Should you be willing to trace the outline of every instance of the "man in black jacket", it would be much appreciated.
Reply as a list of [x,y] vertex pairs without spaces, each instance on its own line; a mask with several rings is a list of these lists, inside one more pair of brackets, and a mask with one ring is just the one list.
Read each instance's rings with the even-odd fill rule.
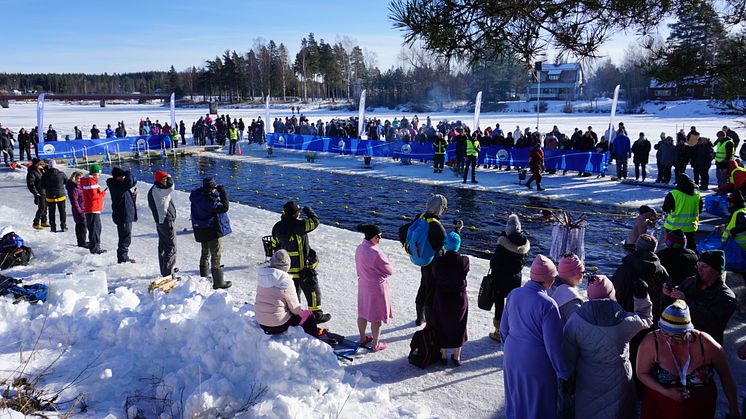
[[29,167],[26,179],[28,189],[34,197],[34,202],[37,206],[37,210],[33,222],[33,228],[40,230],[46,227],[50,227],[47,220],[46,195],[44,185],[42,181],[42,177],[44,168],[44,162],[38,158],[34,158],[30,167]]
[[0,152],[3,156],[6,167],[10,167],[15,160],[14,156],[13,135],[11,131],[7,128],[4,128],[0,123]]
[[666,248],[661,250],[656,253],[659,258],[661,264],[666,270],[670,277],[673,286],[677,286],[685,279],[695,274],[698,256],[696,252],[686,247],[686,237],[683,231],[677,229],[670,231],[666,230],[665,235]]
[[677,287],[664,287],[662,291],[667,298],[664,304],[669,304],[678,299],[684,300],[689,307],[693,324],[696,329],[707,333],[722,345],[725,327],[737,308],[737,301],[734,293],[724,282],[725,259],[724,252],[720,250],[702,252],[697,265],[697,274],[686,279]]
[[[281,219],[272,229],[273,245],[275,249],[285,249],[290,254],[291,264],[288,273],[292,276],[298,297],[303,290],[309,309],[313,312],[318,323],[330,321],[331,315],[322,311],[321,306],[321,295],[316,268],[318,261],[315,251],[310,247],[307,234],[315,230],[319,224],[318,217],[311,207],[307,206],[301,208],[295,201],[289,201],[284,204]],[[305,219],[300,218],[301,211],[306,215]]]
[[175,272],[174,268],[176,261],[176,241],[174,225],[176,215],[176,211],[171,196],[174,190],[174,185],[172,177],[163,171],[157,171],[154,176],[154,183],[148,194],[148,205],[152,212],[156,226],[158,237],[158,257],[161,276],[166,276],[171,275]]
[[46,194],[46,200],[51,228],[52,233],[57,231],[56,218],[56,212],[58,209],[60,221],[60,232],[67,231],[66,222],[66,193],[65,184],[67,180],[65,173],[60,171],[56,168],[56,164],[55,160],[49,160],[49,166],[42,175],[42,179]]
[[128,256],[128,248],[131,243],[132,223],[137,221],[137,211],[135,202],[136,196],[136,190],[135,186],[137,182],[128,169],[127,171],[115,166],[112,170],[112,177],[106,180],[107,186],[109,189],[112,202],[112,218],[117,227],[118,238],[117,259],[117,263],[135,263],[135,260]]

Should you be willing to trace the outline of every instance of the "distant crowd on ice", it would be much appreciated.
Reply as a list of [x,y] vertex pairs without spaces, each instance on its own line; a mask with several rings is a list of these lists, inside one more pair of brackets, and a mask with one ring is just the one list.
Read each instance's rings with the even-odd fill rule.
[[[698,188],[684,172],[678,175],[676,188],[665,196],[665,246],[659,250],[656,238],[645,233],[656,212],[643,206],[630,238],[631,250],[611,277],[587,273],[581,257],[568,253],[554,260],[539,254],[530,265],[530,282],[520,284],[530,245],[529,238],[517,215],[511,214],[498,238],[488,274],[483,278],[478,307],[491,310],[494,305],[494,330],[488,337],[502,345],[506,415],[511,418],[594,417],[630,418],[639,416],[645,418],[702,418],[715,416],[717,393],[715,374],[720,378],[729,407],[729,417],[739,417],[736,386],[722,346],[726,325],[737,308],[737,297],[724,281],[726,261],[722,250],[697,252],[692,249],[702,204]],[[400,241],[422,273],[414,306],[416,326],[426,325],[414,334],[408,360],[421,368],[437,362],[458,367],[462,364],[461,349],[466,343],[469,305],[466,281],[470,266],[468,257],[460,253],[462,223],[457,220],[449,233],[440,221],[449,207],[444,195],[432,195],[421,212],[399,230]],[[322,309],[321,281],[316,270],[319,261],[308,237],[321,223],[313,208],[288,201],[265,243],[271,263],[259,270],[255,306],[257,321],[266,334],[280,334],[295,325],[335,346],[340,341],[319,325],[332,317]],[[101,254],[101,214],[108,193],[118,237],[117,263],[135,263],[128,253],[132,238],[132,224],[137,221],[137,181],[130,171],[115,166],[105,186],[100,185],[100,167],[94,163],[87,174],[73,172],[69,179],[53,162],[33,158],[27,174],[27,185],[37,209],[32,222],[33,228],[67,232],[66,201],[70,201],[78,246],[87,248],[91,254]],[[374,223],[357,226],[363,238],[354,255],[358,279],[358,344],[374,352],[387,349],[380,330],[392,317],[390,278],[395,270],[379,246],[383,232]],[[214,289],[227,289],[233,284],[224,277],[222,238],[231,233],[229,193],[211,178],[205,178],[201,187],[190,193],[190,216],[195,240],[200,243],[199,276],[211,279]],[[171,198],[175,182],[167,172],[156,171],[147,198],[158,237],[159,272],[163,277],[176,276],[176,208]],[[723,235],[746,247],[746,209],[741,193],[733,193],[728,201],[732,215]],[[737,349],[739,357],[746,360],[746,344]],[[726,160],[732,161],[732,147],[724,147]],[[587,297],[579,291],[585,282]],[[303,294],[307,310],[299,303]]]

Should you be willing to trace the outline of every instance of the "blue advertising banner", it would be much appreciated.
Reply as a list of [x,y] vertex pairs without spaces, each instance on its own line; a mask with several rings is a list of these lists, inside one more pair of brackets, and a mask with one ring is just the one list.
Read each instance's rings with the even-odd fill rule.
[[[416,160],[432,160],[434,152],[432,143],[418,143],[414,142],[406,143],[400,141],[390,142],[375,140],[367,140],[318,136],[274,133],[267,135],[267,144],[273,147],[297,150],[336,153],[363,156],[408,158]],[[545,150],[545,169],[550,170],[564,170],[595,173],[604,173],[609,162],[609,153],[588,152],[573,150]],[[531,148],[510,148],[495,146],[488,146],[481,149],[478,159],[480,165],[486,164],[495,165],[499,162],[505,165],[524,167],[528,167],[528,158]],[[455,144],[450,144],[446,151],[446,161],[455,158]]]
[[147,136],[138,136],[90,140],[77,140],[61,141],[43,142],[39,144],[39,154],[40,158],[46,158],[59,159],[63,158],[70,159],[79,159],[88,156],[96,156],[100,155],[109,156],[118,153],[155,150],[172,147],[172,141],[170,136],[166,135],[151,135]]

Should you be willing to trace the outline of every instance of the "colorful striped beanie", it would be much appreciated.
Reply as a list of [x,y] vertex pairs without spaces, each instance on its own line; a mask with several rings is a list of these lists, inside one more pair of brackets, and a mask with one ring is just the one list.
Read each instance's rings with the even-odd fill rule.
[[684,300],[676,300],[673,304],[669,305],[663,312],[658,322],[660,329],[665,332],[674,334],[688,332],[694,329],[691,320],[689,309]]

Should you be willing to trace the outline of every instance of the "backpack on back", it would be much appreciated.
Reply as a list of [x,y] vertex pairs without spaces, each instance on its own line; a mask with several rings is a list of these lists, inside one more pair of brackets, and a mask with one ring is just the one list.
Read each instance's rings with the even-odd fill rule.
[[410,255],[410,259],[416,266],[425,266],[431,263],[435,255],[435,251],[430,244],[428,236],[430,227],[428,220],[421,216],[411,223],[408,228],[404,245],[406,252]]
[[408,356],[409,363],[420,368],[425,368],[440,360],[440,351],[433,330],[428,325],[423,329],[415,332],[410,342],[410,352]]

